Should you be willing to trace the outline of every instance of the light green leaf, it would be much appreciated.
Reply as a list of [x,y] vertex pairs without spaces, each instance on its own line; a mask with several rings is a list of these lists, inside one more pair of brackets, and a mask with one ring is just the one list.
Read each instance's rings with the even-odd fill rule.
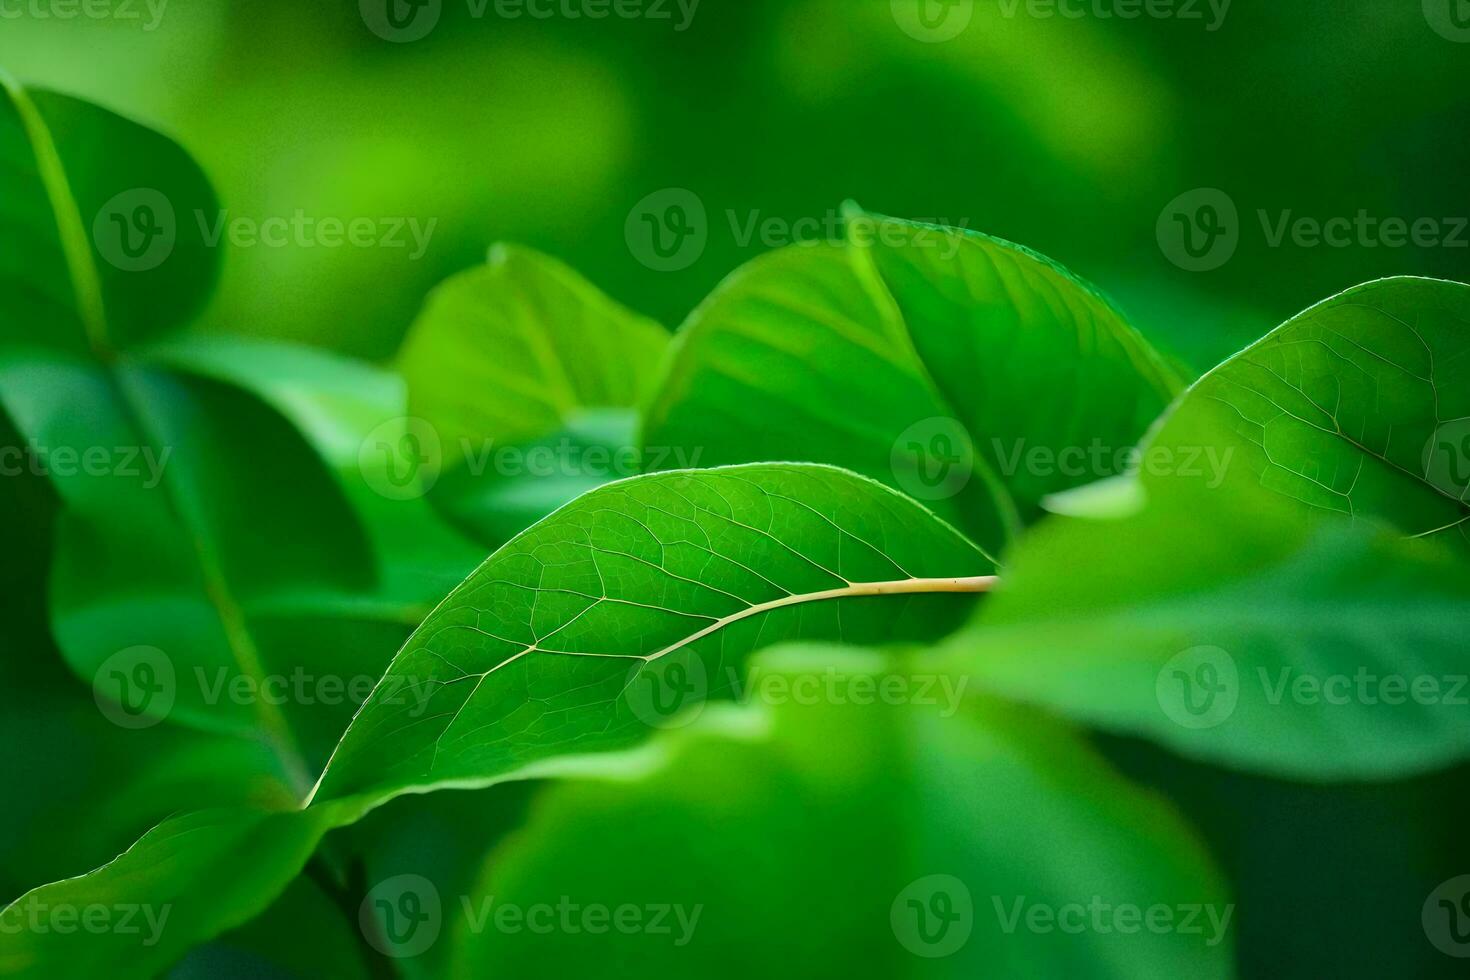
[[0,344],[27,343],[75,352],[126,348],[180,325],[199,309],[217,277],[217,255],[206,245],[200,216],[212,222],[219,208],[209,183],[194,161],[170,139],[102,108],[57,93],[27,89],[0,73],[0,167],[6,174],[6,204],[0,228]]
[[[1125,783],[1069,731],[1017,709],[983,702],[955,715],[913,696],[930,676],[915,658],[892,664],[850,648],[795,647],[761,657],[770,691],[795,691],[814,677],[840,696],[724,717],[711,712],[696,727],[666,738],[669,765],[639,781],[569,780],[545,790],[525,827],[488,855],[480,884],[465,902],[443,897],[442,935],[454,944],[454,976],[587,975],[614,969],[619,975],[726,977],[1230,977],[1235,910],[1201,845],[1171,808]],[[1147,913],[1179,925],[1189,915],[1190,928],[1145,928]],[[884,690],[908,692],[908,697],[858,699]]]
[[[485,266],[455,276],[436,289],[405,341],[398,363],[409,386],[409,415],[421,424],[405,433],[413,440],[404,462],[425,458],[423,481],[433,503],[487,546],[495,546],[585,490],[639,470],[632,443],[637,411],[659,367],[669,336],[662,327],[621,307],[560,262],[525,248],[497,244]],[[624,472],[616,472],[618,455],[624,458]]]
[[569,504],[495,553],[418,628],[353,722],[317,787],[316,800],[356,796],[368,801],[439,786],[488,785],[564,757],[630,747],[681,708],[728,693],[747,653],[783,639],[840,639],[858,642],[938,638],[973,604],[973,593],[989,588],[993,561],[914,502],[854,474],[818,465],[768,464],[652,475],[608,485]]
[[1314,306],[1201,378],[1170,413],[1143,456],[1145,485],[1153,492],[1238,494],[1260,486],[1292,501],[1304,520],[1336,516],[1388,521],[1407,534],[1448,539],[1462,549],[1470,544],[1470,285],[1435,280],[1401,277],[1364,284]]
[[977,618],[951,645],[958,663],[991,691],[1051,708],[1101,728],[1150,737],[1189,756],[1307,782],[1388,778],[1422,772],[1470,757],[1470,712],[1465,708],[1470,674],[1470,567],[1442,546],[1403,539],[1388,530],[1338,522],[1313,529],[1302,526],[1291,502],[1256,490],[1243,496],[1216,494],[1205,512],[1194,499],[1157,495],[1142,513],[1117,521],[1057,519],[1038,528],[1012,556],[1005,581]]
[[1116,474],[1121,460],[1178,389],[1178,381],[1146,343],[1096,291],[1034,253],[983,235],[871,216],[849,209],[848,242],[798,246],[760,258],[732,275],[682,326],[667,377],[648,414],[644,445],[697,447],[705,466],[770,459],[805,459],[849,467],[921,499],[995,549],[1037,514],[1046,494]]

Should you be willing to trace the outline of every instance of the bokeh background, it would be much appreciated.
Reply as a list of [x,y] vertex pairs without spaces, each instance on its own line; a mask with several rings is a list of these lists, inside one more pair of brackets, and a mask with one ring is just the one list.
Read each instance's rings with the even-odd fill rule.
[[[36,16],[17,1],[0,20],[0,63],[19,78],[90,98],[174,134],[206,167],[231,217],[394,218],[436,222],[427,252],[414,261],[410,249],[228,247],[222,288],[197,328],[298,339],[373,358],[390,358],[427,290],[451,273],[479,262],[495,240],[523,241],[565,259],[618,299],[672,327],[728,272],[766,247],[736,232],[754,218],[825,220],[849,197],[878,212],[964,224],[1044,251],[1112,293],[1161,346],[1201,370],[1307,305],[1358,282],[1393,274],[1470,276],[1470,229],[1454,244],[1387,246],[1359,234],[1345,247],[1273,244],[1259,217],[1435,219],[1446,239],[1470,212],[1470,42],[1451,17],[1455,0],[1255,0],[1177,5],[1171,18],[1099,16],[1092,0],[1068,0],[1077,18],[1003,0],[952,0],[953,14],[971,17],[957,37],[932,43],[905,32],[890,0],[700,0],[685,30],[676,4],[670,20],[505,17],[472,0],[444,0],[436,26],[420,40],[390,44],[368,28],[357,0],[168,0],[157,17],[137,0],[138,19]],[[692,190],[709,211],[708,247],[688,269],[660,272],[638,261],[624,238],[629,211],[649,194],[670,187]],[[1191,272],[1173,263],[1155,232],[1169,202],[1196,188],[1222,189],[1239,210],[1238,248],[1219,268]]]
[[[730,271],[768,246],[741,238],[753,220],[828,222],[847,198],[878,212],[966,225],[1039,249],[1111,292],[1158,346],[1201,371],[1308,305],[1362,281],[1400,273],[1470,279],[1470,30],[1465,0],[1234,0],[1223,13],[1200,1],[1197,18],[1103,18],[1087,0],[1081,17],[1038,16],[1021,0],[952,0],[970,18],[964,30],[942,42],[914,36],[889,0],[701,0],[686,31],[674,21],[504,18],[467,0],[444,0],[437,24],[423,39],[393,44],[371,31],[356,0],[134,0],[137,19],[39,16],[29,0],[0,0],[0,66],[22,80],[83,96],[172,134],[204,165],[230,217],[433,222],[428,248],[225,247],[221,287],[192,329],[297,340],[376,360],[390,360],[429,289],[480,261],[494,241],[521,241],[564,259],[617,299],[673,328]],[[1252,913],[1240,925],[1243,975],[1380,975],[1427,958],[1416,916],[1423,869],[1464,859],[1465,768],[1382,786],[1303,787],[1187,766],[1148,746],[1114,739],[1105,746],[1124,771],[1146,784],[1167,785],[1183,812],[1206,832]],[[691,192],[706,209],[705,249],[688,267],[665,272],[643,261],[625,234],[642,201],[671,187]],[[1236,210],[1232,253],[1192,271],[1168,236],[1175,203],[1204,188],[1220,191]],[[1355,232],[1345,247],[1272,241],[1282,218],[1431,220],[1442,242],[1391,247]],[[416,811],[408,800],[377,818],[424,820],[441,843],[467,823],[448,794]],[[152,785],[131,784],[114,794],[143,827]],[[6,869],[26,886],[42,879],[38,866]],[[435,853],[452,865],[459,853],[446,843]],[[202,749],[192,764],[204,770],[216,762]],[[1463,842],[1450,860],[1435,842]],[[12,602],[40,601],[6,587]],[[69,775],[79,795],[89,775]]]

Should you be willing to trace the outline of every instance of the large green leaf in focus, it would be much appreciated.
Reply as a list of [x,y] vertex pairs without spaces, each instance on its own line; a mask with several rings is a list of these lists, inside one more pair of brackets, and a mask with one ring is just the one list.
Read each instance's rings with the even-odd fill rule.
[[603,487],[567,505],[496,552],[417,629],[343,738],[317,788],[316,799],[383,797],[437,785],[485,785],[563,756],[617,749],[636,744],[676,710],[729,692],[747,653],[781,640],[818,639],[860,642],[936,638],[951,629],[989,582],[993,561],[924,508],[876,483],[834,468],[804,464],[767,464],[641,476]]
[[[1230,496],[1260,486],[1292,501],[1304,519],[1343,517],[1388,521],[1410,535],[1447,538],[1463,550],[1470,545],[1470,285],[1402,276],[1361,285],[1312,307],[1205,375],[1184,396],[1153,437],[1145,457],[1144,484],[1152,494],[1213,492]],[[1229,463],[1223,470],[1188,463],[1204,449]]]
[[488,547],[496,547],[560,505],[601,484],[640,472],[635,442],[638,411],[664,356],[669,336],[660,325],[624,309],[560,262],[525,248],[497,244],[484,265],[451,278],[435,290],[406,338],[398,364],[409,386],[409,427],[383,444],[393,460],[445,514]]
[[1447,546],[1404,539],[1391,529],[1341,522],[1305,527],[1289,501],[1260,490],[1213,494],[1207,511],[1194,498],[1154,494],[1147,509],[1122,520],[1098,521],[1056,518],[1038,528],[1011,556],[1004,585],[952,645],[960,664],[991,691],[1049,707],[1107,730],[1143,735],[1192,756],[1256,772],[1314,782],[1402,777],[1470,758],[1470,647],[1470,567]]
[[72,351],[126,348],[183,324],[203,304],[217,277],[217,255],[206,245],[203,228],[216,221],[218,205],[207,179],[187,153],[168,138],[95,105],[52,92],[26,89],[0,72],[0,166],[6,191],[0,214],[0,343],[26,343]]
[[[761,657],[771,690],[793,691],[815,676],[841,695],[724,717],[713,710],[698,724],[665,740],[669,763],[641,781],[569,780],[546,789],[524,828],[488,856],[480,884],[464,902],[436,894],[444,917],[439,941],[455,944],[453,976],[587,975],[810,978],[814,977],[1230,977],[1236,911],[1201,844],[1170,806],[1126,783],[1067,729],[1012,707],[983,702],[957,714],[918,698],[858,700],[861,691],[916,690],[925,670],[916,659],[894,666],[853,649],[795,647]],[[1145,927],[1149,915],[1169,918],[1173,928]],[[405,892],[424,882],[387,882]]]
[[647,418],[645,446],[697,447],[706,466],[771,459],[806,459],[849,467],[921,499],[971,533],[981,544],[997,549],[1035,516],[1045,495],[1116,474],[1135,442],[1171,400],[1180,383],[1131,326],[1092,288],[1033,252],[976,233],[876,217],[849,208],[847,242],[799,245],[759,259],[733,274],[682,326],[668,374]]

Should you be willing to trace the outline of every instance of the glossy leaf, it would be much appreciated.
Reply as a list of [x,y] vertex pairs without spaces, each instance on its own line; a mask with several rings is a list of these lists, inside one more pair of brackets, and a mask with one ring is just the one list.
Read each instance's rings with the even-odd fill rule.
[[772,464],[652,475],[608,485],[569,504],[495,553],[418,628],[344,736],[317,788],[316,800],[355,796],[371,799],[443,785],[488,785],[556,758],[629,747],[683,708],[729,691],[747,654],[775,641],[800,639],[871,641],[936,638],[955,624],[989,582],[994,563],[962,536],[908,499],[851,473],[813,465]]
[[849,209],[847,242],[798,246],[761,258],[734,274],[681,327],[669,373],[649,413],[645,444],[698,446],[709,465],[769,459],[807,459],[850,467],[931,504],[989,546],[999,547],[1039,513],[1040,500],[1049,493],[1108,476],[1173,396],[1179,382],[1146,343],[1096,291],[1035,253],[979,234],[877,217]]
[[1335,516],[1388,521],[1411,535],[1446,538],[1462,549],[1470,545],[1470,285],[1405,277],[1363,284],[1311,308],[1204,376],[1185,395],[1150,443],[1156,460],[1194,458],[1204,449],[1230,462],[1219,478],[1203,466],[1144,479],[1155,493],[1216,491],[1221,495],[1239,495],[1259,485],[1291,501],[1304,520]]
[[180,325],[200,308],[216,279],[217,257],[206,244],[203,228],[217,217],[218,205],[206,178],[190,157],[169,138],[100,107],[53,92],[27,89],[0,73],[0,170],[5,171],[5,207],[0,213],[0,344],[26,343],[75,352],[129,347]]
[[[575,496],[613,478],[639,472],[633,445],[637,411],[660,364],[669,336],[660,325],[625,310],[563,264],[527,249],[497,244],[485,266],[455,276],[435,290],[404,343],[398,363],[409,385],[410,442],[397,462],[421,471],[420,482],[436,506],[489,547],[498,545]],[[632,456],[617,473],[617,461]]]

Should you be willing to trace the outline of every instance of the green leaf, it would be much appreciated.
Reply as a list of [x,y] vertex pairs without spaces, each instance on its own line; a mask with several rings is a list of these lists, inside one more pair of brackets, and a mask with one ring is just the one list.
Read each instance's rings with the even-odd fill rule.
[[210,184],[193,160],[170,139],[102,108],[52,92],[26,89],[0,72],[0,168],[6,172],[6,205],[0,224],[0,343],[29,343],[73,352],[127,348],[180,325],[200,308],[216,279],[217,255],[205,242],[203,229],[219,210]]
[[796,639],[933,639],[952,626],[989,582],[992,560],[914,502],[853,474],[816,465],[769,464],[638,477],[598,489],[561,509],[496,552],[419,627],[352,724],[319,783],[316,799],[359,796],[369,800],[442,785],[486,785],[562,757],[625,748],[638,742],[679,708],[727,693],[747,653],[776,641]]
[[[168,366],[146,352],[156,333],[179,326],[195,310],[213,283],[218,253],[190,230],[214,201],[204,176],[176,144],[103,110],[48,93],[30,93],[6,80],[0,114],[0,154],[35,192],[0,227],[7,262],[6,331],[0,335],[0,403],[19,429],[24,464],[49,479],[61,502],[47,592],[53,631],[68,664],[96,693],[110,719],[130,730],[165,719],[214,732],[265,739],[299,794],[304,792],[358,703],[343,692],[351,684],[361,697],[408,629],[369,599],[378,580],[373,553],[360,522],[319,456],[280,414],[240,387]],[[147,239],[160,249],[128,250]]]
[[[621,307],[560,262],[520,246],[496,245],[484,266],[455,276],[436,289],[406,339],[398,362],[409,386],[410,441],[402,451],[402,466],[423,470],[420,481],[436,506],[487,546],[496,546],[575,496],[617,476],[630,476],[639,471],[632,443],[637,411],[656,373],[669,338],[664,328]],[[626,460],[623,472],[616,472],[619,458]]]
[[330,824],[331,811],[325,808],[274,813],[241,809],[200,811],[171,819],[153,829],[116,860],[82,877],[47,885],[26,894],[0,912],[0,971],[9,976],[81,978],[101,976],[152,977],[167,967],[192,946],[246,922],[271,904],[297,874]]
[[[1409,535],[1447,538],[1463,549],[1470,543],[1470,285],[1402,276],[1361,285],[1312,307],[1202,377],[1171,412],[1144,454],[1145,483],[1152,493],[1239,494],[1261,486],[1291,501],[1304,520],[1335,516],[1388,521]],[[1223,468],[1185,465],[1205,451],[1228,464]]]
[[989,547],[999,548],[1036,515],[1045,495],[1115,474],[1127,451],[1169,402],[1179,383],[1145,342],[1096,291],[1035,253],[976,233],[874,217],[849,209],[848,242],[798,246],[763,257],[733,274],[681,327],[669,373],[648,414],[645,446],[697,447],[705,466],[773,459],[804,459],[850,467],[927,502]]
[[245,388],[289,420],[333,470],[373,540],[382,577],[380,593],[387,614],[396,614],[411,626],[422,620],[429,608],[458,583],[484,558],[484,551],[449,528],[421,496],[401,494],[389,479],[389,469],[398,462],[396,452],[383,453],[380,444],[394,446],[404,430],[407,391],[402,379],[388,370],[326,351],[273,341],[218,335],[201,335],[148,348],[153,361]]
[[991,691],[1048,707],[1107,730],[1147,736],[1190,757],[1309,782],[1396,777],[1429,770],[1470,756],[1470,713],[1465,710],[1470,661],[1463,638],[1470,634],[1470,566],[1440,545],[1403,539],[1388,530],[1337,522],[1312,529],[1301,524],[1291,502],[1257,490],[1244,496],[1214,494],[1207,512],[1192,498],[1156,494],[1145,511],[1120,521],[1054,520],[1039,527],[1011,556],[1004,585],[952,645],[958,663]]
[[[546,789],[526,826],[488,856],[479,886],[464,903],[443,895],[441,941],[455,944],[452,976],[491,976],[595,974],[716,977],[907,976],[1230,977],[1235,910],[1202,846],[1172,809],[1122,780],[1068,730],[1013,708],[983,702],[955,715],[915,698],[860,703],[861,691],[919,690],[918,682],[933,679],[914,658],[892,664],[850,648],[797,647],[761,657],[770,691],[790,691],[815,677],[838,696],[733,715],[706,714],[699,725],[661,741],[669,763],[641,781],[569,780]],[[1144,928],[1148,909],[1178,925],[1189,914],[1190,930]]]

